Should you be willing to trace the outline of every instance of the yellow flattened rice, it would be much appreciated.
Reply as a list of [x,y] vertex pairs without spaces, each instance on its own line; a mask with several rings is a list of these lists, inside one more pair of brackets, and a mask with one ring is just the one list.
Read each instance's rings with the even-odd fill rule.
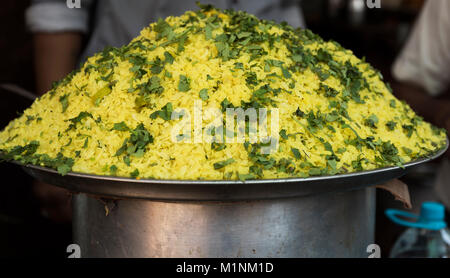
[[[333,41],[324,41],[310,31],[259,19],[244,12],[223,11],[206,6],[195,12],[189,11],[178,17],[169,17],[144,28],[139,36],[121,48],[110,47],[88,59],[83,66],[66,77],[24,111],[23,115],[11,122],[0,134],[0,158],[54,168],[64,175],[69,171],[94,174],[141,178],[192,180],[251,179],[262,179],[340,174],[402,164],[432,154],[446,145],[446,132],[426,122],[414,113],[407,104],[396,99],[378,71]],[[227,108],[267,109],[268,134],[276,140],[276,149],[269,153],[262,152],[268,143],[249,141],[234,143],[223,141],[194,140],[195,127],[212,138],[220,127],[226,126],[225,112]],[[200,102],[203,111],[217,109],[223,117],[204,114],[196,125],[194,106]],[[179,130],[174,139],[173,132],[184,121],[189,130]],[[278,129],[271,127],[277,109]]]

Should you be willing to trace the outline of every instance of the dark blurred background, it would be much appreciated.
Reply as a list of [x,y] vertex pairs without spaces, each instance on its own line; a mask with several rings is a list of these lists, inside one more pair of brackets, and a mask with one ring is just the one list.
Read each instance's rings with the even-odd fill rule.
[[[382,0],[380,9],[368,9],[363,0],[302,0],[301,5],[307,27],[325,39],[334,39],[346,48],[353,50],[358,57],[366,57],[367,61],[380,70],[387,81],[391,80],[390,68],[396,56],[400,51],[423,4],[424,0]],[[41,256],[66,257],[65,249],[71,242],[71,227],[66,224],[55,223],[40,215],[38,203],[33,196],[29,177],[18,167],[3,162],[0,166],[1,183],[0,190],[0,257]],[[35,91],[33,68],[32,35],[25,29],[24,12],[30,2],[23,0],[4,0],[0,12],[0,84],[14,84],[32,92]],[[377,194],[378,202],[376,241],[381,247],[382,255],[386,256],[392,244],[402,229],[389,223],[382,213],[386,207],[402,207],[389,193],[380,190]],[[6,89],[0,89],[0,129],[32,102],[14,98]],[[425,169],[422,173],[412,177],[407,177],[403,179],[409,185],[412,192],[425,191],[434,178],[433,174]],[[421,200],[416,200],[413,194],[413,206],[419,207]]]

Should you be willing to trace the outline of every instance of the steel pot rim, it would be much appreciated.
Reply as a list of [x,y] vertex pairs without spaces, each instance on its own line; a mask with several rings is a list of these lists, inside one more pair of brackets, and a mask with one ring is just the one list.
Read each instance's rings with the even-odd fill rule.
[[[402,167],[396,166],[387,167],[357,172],[327,176],[316,176],[305,178],[262,179],[242,181],[238,180],[169,180],[147,179],[135,179],[122,177],[104,176],[72,172],[62,177],[56,170],[44,167],[32,165],[21,165],[26,172],[39,180],[62,187],[74,192],[80,192],[122,198],[138,198],[162,200],[207,200],[211,201],[232,200],[246,200],[278,198],[303,196],[318,193],[349,190],[369,186],[381,184],[389,180],[400,177],[413,167],[433,160],[445,153],[449,145],[447,137],[446,145],[430,156],[406,163]],[[16,164],[20,163],[12,161]]]

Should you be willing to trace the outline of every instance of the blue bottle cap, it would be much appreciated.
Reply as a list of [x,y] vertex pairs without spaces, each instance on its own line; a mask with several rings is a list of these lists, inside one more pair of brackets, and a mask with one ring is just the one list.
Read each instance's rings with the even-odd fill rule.
[[[388,209],[384,212],[390,220],[397,224],[404,226],[418,228],[422,228],[432,230],[439,230],[445,228],[446,224],[444,220],[445,216],[445,209],[443,205],[439,203],[435,202],[423,202],[421,208],[420,215],[413,214],[408,212],[394,209]],[[416,219],[416,221],[408,221],[398,218],[398,216],[409,218]]]

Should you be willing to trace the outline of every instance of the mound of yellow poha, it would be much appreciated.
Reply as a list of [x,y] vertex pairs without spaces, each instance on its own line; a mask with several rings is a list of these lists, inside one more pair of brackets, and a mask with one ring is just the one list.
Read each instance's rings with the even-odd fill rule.
[[[55,168],[63,175],[70,171],[85,173],[140,178],[171,179],[258,179],[331,175],[402,164],[434,153],[446,145],[446,132],[424,121],[411,110],[409,106],[395,98],[379,72],[334,41],[327,42],[307,29],[294,29],[287,25],[259,19],[245,12],[223,11],[204,5],[198,12],[189,11],[179,17],[169,17],[144,28],[139,36],[122,48],[108,48],[88,59],[82,67],[59,82],[0,133],[0,151],[2,159]],[[268,109],[269,127],[276,108],[280,128],[267,130],[276,143],[276,149],[269,153],[261,151],[268,143],[248,140],[240,143],[230,143],[216,136],[216,131],[225,126],[226,120],[219,115],[204,117],[196,124],[194,104],[200,102],[203,110],[215,109],[224,115],[227,108]],[[193,140],[196,127],[216,140]],[[183,121],[188,126],[173,137],[173,131]],[[184,112],[176,112],[178,108],[185,108]],[[248,121],[245,127],[249,134]]]

